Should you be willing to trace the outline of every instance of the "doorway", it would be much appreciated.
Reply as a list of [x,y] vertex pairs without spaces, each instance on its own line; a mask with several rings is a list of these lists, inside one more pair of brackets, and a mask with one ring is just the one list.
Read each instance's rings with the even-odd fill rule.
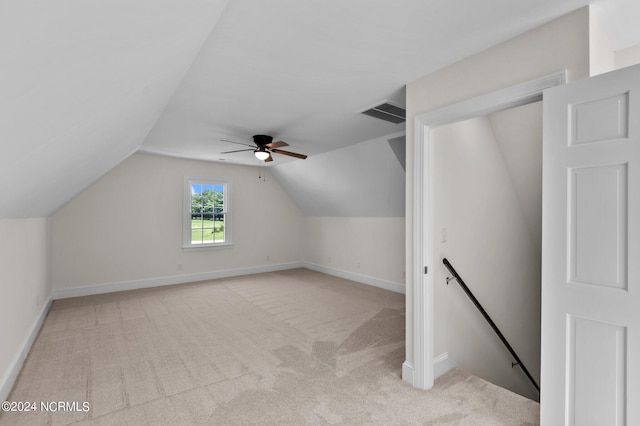
[[534,400],[539,400],[539,393],[520,367],[512,367],[512,356],[455,280],[447,279],[451,274],[441,261],[446,258],[456,270],[512,347],[536,383],[540,383],[541,222],[542,217],[542,102],[538,101],[430,129],[433,158],[433,246],[437,264],[433,267],[434,283],[434,352],[436,359],[449,358],[449,364],[453,363],[493,383]]
[[412,342],[412,350],[403,366],[403,380],[418,388],[429,389],[433,386],[434,374],[434,272],[441,262],[434,244],[438,236],[434,235],[434,170],[435,160],[430,135],[431,129],[446,124],[488,114],[541,100],[543,90],[563,84],[565,80],[565,72],[559,72],[524,83],[484,95],[432,112],[417,116],[415,122],[414,160],[413,223],[414,238],[412,264],[411,306],[407,308],[412,317],[409,331]]

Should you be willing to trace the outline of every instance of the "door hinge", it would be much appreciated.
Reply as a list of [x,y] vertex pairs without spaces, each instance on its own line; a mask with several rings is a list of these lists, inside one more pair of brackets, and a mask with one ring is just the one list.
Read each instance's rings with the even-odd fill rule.
[[426,265],[424,268],[424,274],[427,274],[428,272],[428,268]]

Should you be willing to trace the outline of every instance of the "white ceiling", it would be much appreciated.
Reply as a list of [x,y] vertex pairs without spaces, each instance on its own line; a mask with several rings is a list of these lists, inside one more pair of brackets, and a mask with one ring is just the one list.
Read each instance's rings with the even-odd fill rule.
[[[402,128],[361,115],[356,112],[384,98],[402,103],[404,84],[587,4],[589,0],[403,0],[390,2],[366,0],[231,0],[114,0],[106,2],[94,0],[43,1],[3,0],[0,9],[0,217],[48,216],[141,146],[145,152],[218,161],[220,151],[233,149],[237,146],[218,142],[221,137],[247,141],[255,133],[267,133],[291,143],[291,150],[313,155],[396,132]],[[640,42],[637,26],[638,0],[594,0],[602,12],[602,22],[617,49]],[[257,164],[250,152],[227,156],[229,162]],[[273,164],[284,164],[290,158],[278,156]]]
[[[313,155],[399,131],[404,125],[395,125],[358,114],[360,110],[382,100],[392,100],[404,105],[404,84],[498,43],[588,3],[581,0],[484,0],[418,0],[386,1],[352,0],[339,2],[286,0],[270,1],[242,0],[231,2],[142,147],[147,152],[216,161],[220,159],[250,165],[259,164],[250,152],[222,156],[218,153],[243,148],[236,145],[221,143],[220,139],[250,142],[252,135],[266,133],[292,144],[291,150]],[[615,10],[609,4],[618,3],[633,7],[638,0],[599,0],[606,18],[613,19]],[[293,160],[286,157],[276,156],[272,166]]]
[[49,215],[138,149],[178,86],[224,8],[226,2],[194,0],[134,0],[90,1],[86,0],[40,1],[0,1],[0,217],[36,217]]
[[542,119],[542,101],[496,112],[487,116],[502,156],[522,212],[527,224],[531,239],[536,245],[535,252],[541,253],[542,199]]

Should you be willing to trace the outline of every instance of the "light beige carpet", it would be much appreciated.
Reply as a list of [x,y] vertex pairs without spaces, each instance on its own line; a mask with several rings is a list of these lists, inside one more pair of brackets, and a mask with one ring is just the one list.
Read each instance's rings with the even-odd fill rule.
[[538,423],[539,404],[500,388],[456,368],[438,380],[433,391],[419,391],[402,382],[400,376],[404,353],[404,296],[303,269],[220,280],[55,301],[9,397],[9,401],[53,401],[89,403],[89,411],[0,413],[0,425],[91,424],[103,425],[276,424],[324,424],[529,425]]

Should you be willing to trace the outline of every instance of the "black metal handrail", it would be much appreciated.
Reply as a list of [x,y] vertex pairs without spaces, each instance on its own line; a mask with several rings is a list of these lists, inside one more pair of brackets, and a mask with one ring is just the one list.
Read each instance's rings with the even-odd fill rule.
[[512,367],[518,364],[520,367],[539,393],[540,389],[539,386],[524,365],[514,350],[483,307],[473,294],[452,265],[445,257],[442,262],[452,274],[454,278],[447,278],[447,285],[450,280],[455,279],[483,316],[506,347],[516,362],[512,363]]

